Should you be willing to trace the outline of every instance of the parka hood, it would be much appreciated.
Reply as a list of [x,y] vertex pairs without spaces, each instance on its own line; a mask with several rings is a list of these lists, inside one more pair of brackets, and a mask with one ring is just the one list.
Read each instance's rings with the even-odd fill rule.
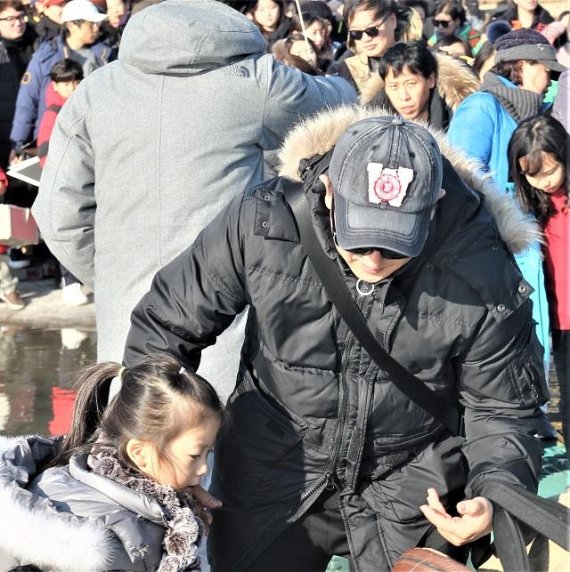
[[[478,161],[468,158],[460,151],[451,147],[447,141],[445,133],[428,126],[424,123],[418,122],[434,136],[442,152],[466,184],[484,195],[487,206],[497,224],[501,237],[511,252],[516,253],[524,250],[542,237],[539,227],[523,212],[511,195],[499,191],[494,184],[492,177],[484,174],[483,167]],[[385,110],[378,108],[365,108],[358,106],[344,106],[333,110],[324,111],[314,117],[300,123],[289,132],[279,153],[281,165],[279,174],[297,181],[301,180],[299,169],[300,161],[318,155],[323,155],[333,148],[339,138],[352,124],[367,118],[390,115]]]
[[235,10],[216,0],[168,0],[144,9],[131,18],[124,30],[119,51],[119,60],[135,67],[146,74],[197,75],[232,63],[249,55],[264,54],[266,43],[259,29],[247,18]]
[[0,569],[12,569],[11,565],[5,568],[7,554],[15,557],[18,562],[27,563],[34,562],[43,569],[76,570],[107,570],[109,562],[107,556],[113,549],[112,537],[100,526],[89,519],[81,519],[69,514],[57,512],[48,499],[37,496],[26,489],[37,470],[37,463],[51,457],[54,451],[53,442],[40,438],[10,438],[0,437],[0,504],[2,508],[0,522]]

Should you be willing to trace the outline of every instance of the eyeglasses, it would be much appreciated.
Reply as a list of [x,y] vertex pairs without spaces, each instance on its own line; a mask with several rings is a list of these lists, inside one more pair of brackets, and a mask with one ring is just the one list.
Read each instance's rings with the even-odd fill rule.
[[[356,256],[364,256],[372,254],[374,252],[379,252],[384,259],[397,260],[408,258],[408,256],[390,249],[372,247],[374,248],[366,247],[365,248],[347,249],[342,249]],[[330,213],[330,219],[331,229],[333,236],[333,241],[337,247],[342,248],[338,245],[337,238],[335,216],[334,201],[332,202]]]
[[0,22],[7,22],[11,24],[12,24],[19,21],[22,22],[26,22],[28,18],[25,14],[19,14],[17,15],[11,16],[4,18],[0,18]]
[[357,41],[362,39],[364,33],[371,38],[377,37],[380,33],[380,29],[390,14],[386,15],[378,25],[370,27],[364,30],[349,30],[348,34],[351,40]]
[[452,21],[444,20],[433,20],[433,24],[438,27],[444,28],[444,29],[448,27],[451,22]]

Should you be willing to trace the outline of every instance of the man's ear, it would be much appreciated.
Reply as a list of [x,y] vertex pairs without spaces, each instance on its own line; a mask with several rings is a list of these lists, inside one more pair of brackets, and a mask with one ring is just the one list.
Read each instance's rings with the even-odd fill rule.
[[332,203],[333,189],[331,180],[327,174],[320,174],[319,179],[323,184],[325,186],[326,192],[324,199],[325,205],[329,210],[332,208]]
[[135,439],[130,439],[127,444],[126,448],[126,452],[131,461],[143,472],[147,473],[151,466],[152,461],[151,456],[151,449],[148,442]]

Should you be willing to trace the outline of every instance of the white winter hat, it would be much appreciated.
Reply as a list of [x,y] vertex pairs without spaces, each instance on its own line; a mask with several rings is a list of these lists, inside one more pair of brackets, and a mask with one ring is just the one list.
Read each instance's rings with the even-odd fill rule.
[[72,0],[63,7],[61,19],[62,23],[80,20],[83,20],[96,23],[100,22],[106,19],[107,15],[100,12],[95,5],[88,0]]

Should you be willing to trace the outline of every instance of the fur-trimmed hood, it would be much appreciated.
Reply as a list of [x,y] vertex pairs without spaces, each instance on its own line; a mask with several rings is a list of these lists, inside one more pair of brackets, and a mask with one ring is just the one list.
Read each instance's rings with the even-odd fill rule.
[[67,467],[54,467],[42,472],[43,466],[57,455],[60,440],[34,436],[17,438],[0,438],[0,571],[32,564],[44,570],[102,571],[107,569],[141,571],[154,569],[160,561],[162,540],[164,535],[163,514],[155,500],[88,470],[84,454],[72,457]]
[[[437,90],[441,98],[453,112],[463,100],[469,95],[479,90],[480,86],[480,81],[465,62],[452,56],[437,52],[433,52],[438,64]],[[372,101],[384,88],[384,82],[378,74],[372,74],[372,75],[361,92],[360,99],[360,103],[365,105]]]
[[[460,151],[451,147],[447,142],[445,133],[418,122],[428,129],[438,143],[442,153],[450,162],[461,178],[466,184],[483,194],[488,208],[496,222],[502,238],[512,253],[519,253],[541,238],[539,227],[522,211],[512,196],[501,192],[496,188],[490,175],[485,175],[480,162],[468,158]],[[346,106],[328,111],[324,111],[316,116],[298,124],[287,136],[279,154],[281,164],[280,175],[300,181],[299,164],[302,159],[324,154],[334,147],[338,139],[352,124],[370,117],[389,115],[386,111],[378,108],[365,108],[357,106]]]
[[36,470],[36,464],[53,456],[54,450],[53,442],[39,438],[0,438],[0,569],[7,570],[19,565],[34,564],[44,570],[105,570],[109,563],[108,557],[113,548],[111,537],[103,527],[88,519],[80,519],[70,514],[58,513],[47,498],[38,497],[24,488]]

